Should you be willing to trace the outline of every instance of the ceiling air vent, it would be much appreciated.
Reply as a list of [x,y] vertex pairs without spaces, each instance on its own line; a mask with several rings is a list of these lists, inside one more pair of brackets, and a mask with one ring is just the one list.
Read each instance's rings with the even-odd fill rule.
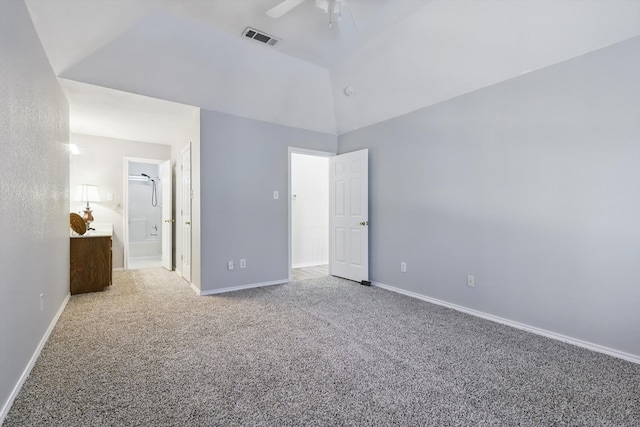
[[265,33],[250,27],[247,27],[242,34],[246,37],[260,42],[268,45],[273,46],[281,40]]

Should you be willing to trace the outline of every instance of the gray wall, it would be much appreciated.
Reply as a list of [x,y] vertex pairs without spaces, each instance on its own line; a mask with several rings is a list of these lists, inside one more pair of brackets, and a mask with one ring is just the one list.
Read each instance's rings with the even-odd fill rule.
[[[200,155],[201,177],[201,214],[202,292],[236,286],[288,279],[288,146],[331,152],[337,151],[337,136],[298,129],[206,110],[202,110]],[[228,271],[226,266],[227,260],[235,260],[236,267],[234,271]],[[242,257],[247,260],[247,269],[239,269],[239,261]],[[279,200],[273,200],[273,190],[279,191]]]
[[[7,404],[15,387],[51,323],[69,292],[69,232],[68,191],[69,169],[68,140],[68,105],[48,62],[23,1],[0,1],[0,250],[0,422],[8,409]],[[40,293],[44,296],[44,307],[40,310]]]
[[[340,136],[339,152],[370,148],[370,260],[371,280],[640,356],[640,290],[638,272],[640,257],[640,39],[636,38],[409,114]],[[466,274],[475,275],[475,288],[466,287]],[[408,273],[400,273],[400,261],[407,261]]]

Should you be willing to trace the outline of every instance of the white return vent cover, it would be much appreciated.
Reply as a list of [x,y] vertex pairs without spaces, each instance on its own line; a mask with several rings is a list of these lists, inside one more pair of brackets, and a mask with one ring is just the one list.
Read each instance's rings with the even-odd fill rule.
[[244,36],[268,45],[273,46],[281,40],[265,33],[250,27],[247,27],[243,33]]

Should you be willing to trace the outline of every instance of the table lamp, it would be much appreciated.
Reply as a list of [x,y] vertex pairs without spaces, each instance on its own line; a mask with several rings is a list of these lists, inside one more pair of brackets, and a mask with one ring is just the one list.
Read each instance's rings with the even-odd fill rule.
[[87,230],[91,229],[89,224],[94,221],[91,208],[89,202],[99,202],[100,198],[98,192],[98,188],[96,185],[82,184],[77,186],[77,188],[75,200],[79,201],[86,202],[86,206],[84,210],[83,218],[87,225]]

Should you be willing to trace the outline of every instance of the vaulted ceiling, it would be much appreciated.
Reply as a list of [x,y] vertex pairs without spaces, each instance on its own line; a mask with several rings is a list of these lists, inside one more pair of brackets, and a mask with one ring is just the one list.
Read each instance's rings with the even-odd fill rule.
[[[83,111],[85,125],[94,113],[96,120],[107,118],[121,107],[132,115],[138,110],[150,117],[156,107],[163,113],[191,115],[192,109],[134,100],[133,94],[331,134],[339,134],[397,116],[640,35],[640,2],[636,0],[348,0],[342,19],[329,26],[329,16],[314,6],[314,0],[306,0],[277,20],[264,13],[282,0],[25,0],[55,73],[60,77],[70,100],[72,131],[76,112]],[[274,46],[268,46],[241,36],[248,25],[282,40]],[[343,90],[350,85],[356,92],[348,97]]]

